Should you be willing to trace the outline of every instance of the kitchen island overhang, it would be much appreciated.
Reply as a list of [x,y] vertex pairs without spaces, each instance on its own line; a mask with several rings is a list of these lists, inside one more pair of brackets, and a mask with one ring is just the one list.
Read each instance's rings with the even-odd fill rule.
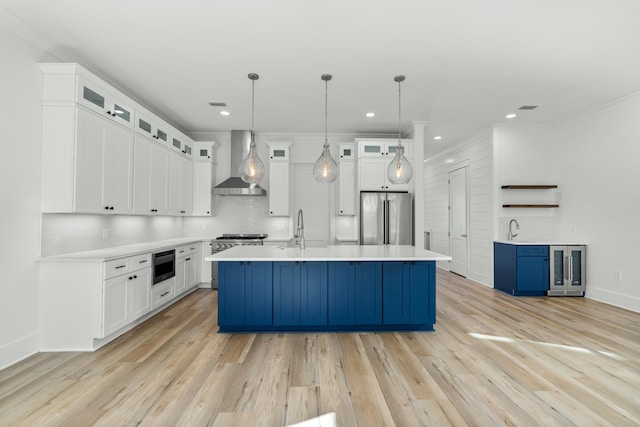
[[218,261],[219,278],[218,315],[219,332],[370,331],[407,331],[414,330],[431,331],[435,322],[435,262],[450,260],[448,256],[410,246],[378,245],[352,245],[301,249],[270,246],[238,246],[205,258],[206,261]]

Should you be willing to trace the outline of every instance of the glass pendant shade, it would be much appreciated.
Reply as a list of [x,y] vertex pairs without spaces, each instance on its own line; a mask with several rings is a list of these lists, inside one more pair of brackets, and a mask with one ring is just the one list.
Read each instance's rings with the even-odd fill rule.
[[252,136],[252,141],[247,156],[242,161],[239,172],[241,178],[244,182],[257,184],[263,179],[265,172],[264,164],[263,163],[258,156],[256,147]]
[[251,129],[251,140],[248,153],[241,162],[239,171],[240,177],[245,183],[255,184],[259,183],[263,178],[265,174],[265,169],[263,163],[258,156],[256,146],[254,128],[255,92],[254,90],[255,82],[259,77],[259,75],[255,73],[251,73],[247,76],[252,82]]
[[388,167],[387,174],[389,181],[394,184],[402,184],[407,183],[411,180],[413,173],[413,169],[409,161],[404,155],[404,147],[399,144],[396,148],[396,153]]
[[320,183],[330,183],[336,180],[338,173],[338,168],[336,163],[330,153],[330,148],[327,136],[328,98],[328,83],[333,77],[329,74],[324,74],[320,77],[325,83],[325,137],[321,155],[314,164],[313,171],[314,179]]
[[325,141],[321,155],[314,164],[313,169],[313,176],[317,182],[328,183],[334,182],[338,174],[338,168],[336,162],[332,157],[329,150],[329,144]]
[[411,180],[413,173],[413,169],[408,159],[404,155],[404,148],[401,142],[401,84],[405,79],[405,75],[399,75],[394,77],[394,81],[398,83],[398,142],[395,155],[388,167],[387,172],[387,177],[390,182],[394,184],[406,184]]

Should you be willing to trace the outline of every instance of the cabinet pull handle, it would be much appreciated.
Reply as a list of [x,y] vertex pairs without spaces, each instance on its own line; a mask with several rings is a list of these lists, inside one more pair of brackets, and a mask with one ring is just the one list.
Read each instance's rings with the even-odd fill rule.
[[140,265],[141,264],[148,262],[148,260],[147,259],[139,261]]
[[127,267],[126,266],[126,264],[122,265],[120,265],[115,267],[115,269],[119,269]]
[[134,275],[133,278],[136,279],[137,279],[137,275]]
[[128,280],[132,280],[133,278],[134,277],[130,276],[129,275]]
[[163,293],[159,296],[162,297],[163,297],[169,294],[170,292],[171,291],[167,291]]

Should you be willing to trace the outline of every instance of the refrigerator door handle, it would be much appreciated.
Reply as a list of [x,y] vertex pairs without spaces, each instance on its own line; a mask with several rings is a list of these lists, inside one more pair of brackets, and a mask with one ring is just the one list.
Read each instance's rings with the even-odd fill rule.
[[388,244],[388,231],[389,233],[388,227],[389,223],[388,212],[388,207],[387,205],[388,201],[384,200],[383,201],[383,244]]

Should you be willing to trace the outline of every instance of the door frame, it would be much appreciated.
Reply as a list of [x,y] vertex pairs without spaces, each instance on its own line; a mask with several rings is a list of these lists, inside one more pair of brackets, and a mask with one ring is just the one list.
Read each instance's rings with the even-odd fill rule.
[[[451,234],[452,228],[451,191],[450,174],[460,169],[465,169],[465,227],[467,235],[465,239],[465,254],[464,273],[463,277],[468,277],[469,271],[469,258],[470,254],[469,245],[469,234],[470,212],[469,199],[470,201],[469,192],[469,160],[467,159],[450,164],[447,169],[448,189],[448,235],[449,253],[451,256],[452,248]],[[449,271],[451,271],[451,261],[449,261]]]

